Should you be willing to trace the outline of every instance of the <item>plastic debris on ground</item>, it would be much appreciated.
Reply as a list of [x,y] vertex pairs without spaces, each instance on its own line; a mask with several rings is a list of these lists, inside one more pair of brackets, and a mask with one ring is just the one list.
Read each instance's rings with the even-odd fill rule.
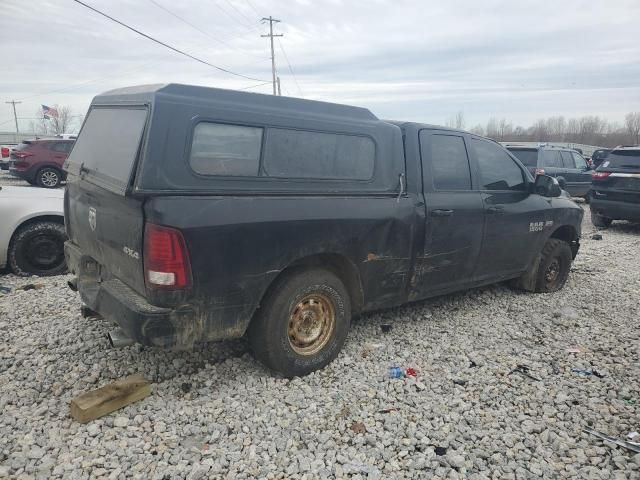
[[586,368],[574,367],[571,371],[581,376],[590,376],[592,375],[599,378],[601,378],[605,376],[592,368],[590,367]]

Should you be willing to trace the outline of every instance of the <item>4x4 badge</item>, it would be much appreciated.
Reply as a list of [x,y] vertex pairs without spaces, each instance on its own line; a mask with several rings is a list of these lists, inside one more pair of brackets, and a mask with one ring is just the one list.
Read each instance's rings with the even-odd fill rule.
[[96,221],[97,223],[96,216],[96,211],[94,207],[90,207],[89,210],[88,219],[90,227],[92,231],[95,231],[96,227]]

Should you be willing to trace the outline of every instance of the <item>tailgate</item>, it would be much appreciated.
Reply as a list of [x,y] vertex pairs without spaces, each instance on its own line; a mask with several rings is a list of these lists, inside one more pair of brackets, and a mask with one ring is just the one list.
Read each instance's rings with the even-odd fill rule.
[[72,243],[79,247],[83,256],[92,257],[100,266],[100,277],[105,280],[114,276],[141,294],[145,294],[142,249],[144,222],[142,200],[115,194],[84,180],[76,178],[67,183],[65,198],[65,218],[69,237]]
[[64,167],[69,172],[65,197],[65,221],[70,241],[78,247],[83,257],[90,257],[99,264],[99,276],[104,280],[115,277],[141,294],[145,294],[142,251],[144,220],[142,199],[130,196],[130,184],[137,160],[141,154],[148,113],[148,109],[145,105],[91,106],[91,108],[72,151]]

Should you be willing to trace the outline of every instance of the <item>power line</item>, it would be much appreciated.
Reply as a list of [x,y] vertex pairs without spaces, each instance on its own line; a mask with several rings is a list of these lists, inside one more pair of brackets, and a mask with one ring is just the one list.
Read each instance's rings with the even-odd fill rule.
[[148,0],[154,5],[192,28],[205,35],[213,40],[239,52],[252,57],[259,58],[264,60],[265,58],[257,55],[246,52],[238,48],[231,45],[223,40],[216,38],[206,31],[200,28],[194,24],[163,6],[158,3],[154,0]]
[[229,4],[233,10],[237,12],[239,14],[249,22],[249,24],[252,24],[253,22],[254,21],[250,19],[241,11],[229,0],[225,0],[227,4]]
[[225,73],[247,79],[258,81],[264,81],[264,80],[234,72],[219,66],[210,63],[169,45],[134,28],[85,3],[80,0],[72,0],[75,2],[83,6],[136,33],[148,39],[169,49],[186,57]]
[[285,59],[289,70],[294,79],[295,82],[298,90],[301,96],[304,97],[304,95],[301,89],[296,76],[293,70],[290,62],[281,41],[279,40],[278,39],[278,43]]
[[245,24],[245,23],[241,21],[234,15],[232,15],[215,0],[213,0],[214,5],[228,17],[241,26],[249,30],[254,31],[258,29],[259,29],[259,25],[254,26]]
[[251,7],[258,16],[260,16],[260,14],[251,0],[246,0],[247,4]]
[[237,90],[245,90],[258,87],[261,86],[271,84],[271,81],[267,81],[269,82],[258,83],[260,84],[253,85],[246,87],[244,87]]

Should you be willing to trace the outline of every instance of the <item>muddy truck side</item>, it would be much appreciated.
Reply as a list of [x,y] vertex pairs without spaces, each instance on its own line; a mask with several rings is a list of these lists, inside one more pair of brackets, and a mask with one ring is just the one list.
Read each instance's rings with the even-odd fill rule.
[[525,168],[496,142],[464,132],[413,123],[397,123],[380,120],[366,109],[314,101],[173,84],[125,88],[96,96],[66,165],[68,176],[65,204],[67,264],[75,276],[69,286],[78,290],[85,307],[118,324],[111,337],[118,345],[134,342],[161,347],[188,348],[195,343],[248,336],[256,359],[285,376],[303,375],[328,364],[344,345],[352,318],[362,313],[505,280],[529,291],[553,291],[563,287],[579,245],[582,210],[562,193],[553,178],[541,176],[534,181]]

